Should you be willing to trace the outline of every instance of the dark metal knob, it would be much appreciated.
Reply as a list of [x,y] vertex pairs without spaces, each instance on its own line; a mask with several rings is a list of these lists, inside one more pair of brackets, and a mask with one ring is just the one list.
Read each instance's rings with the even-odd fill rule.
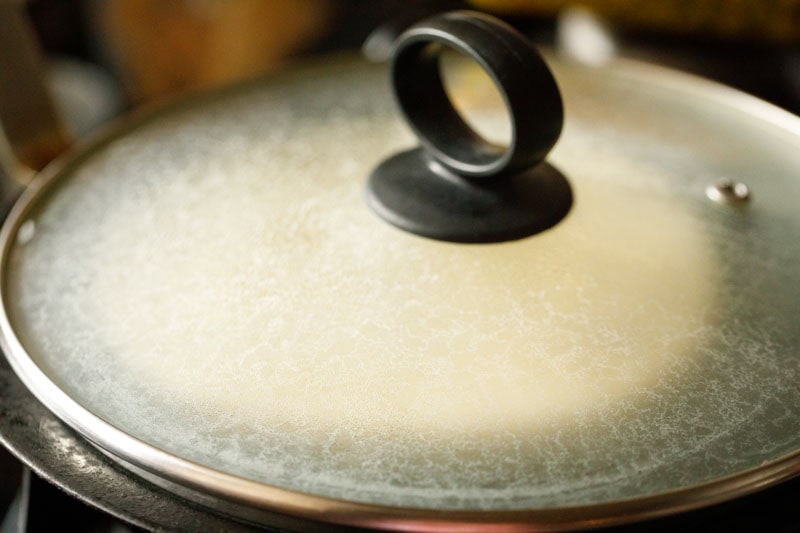
[[[397,39],[392,62],[392,81],[397,102],[407,121],[419,140],[421,147],[392,156],[377,167],[369,178],[368,201],[373,210],[390,223],[417,234],[442,240],[461,242],[495,242],[521,238],[550,228],[566,215],[572,203],[572,193],[566,180],[555,168],[542,161],[560,136],[563,120],[563,106],[555,80],[540,55],[525,37],[503,22],[483,14],[460,11],[436,16],[413,26]],[[473,59],[487,72],[499,90],[510,115],[511,138],[508,148],[492,144],[472,129],[455,109],[446,93],[441,75],[439,61],[443,47],[449,47]]]

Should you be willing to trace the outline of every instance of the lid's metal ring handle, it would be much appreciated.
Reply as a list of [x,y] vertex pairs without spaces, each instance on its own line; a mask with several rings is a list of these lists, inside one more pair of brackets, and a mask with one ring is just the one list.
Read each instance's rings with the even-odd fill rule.
[[[426,151],[445,167],[465,177],[483,177],[507,175],[533,166],[542,161],[556,142],[561,132],[564,114],[561,97],[556,82],[541,56],[526,38],[510,26],[498,20],[479,13],[456,11],[430,18],[409,29],[398,38],[392,65],[392,81],[397,101],[407,120]],[[453,106],[445,90],[440,73],[439,55],[443,46],[449,47],[473,59],[493,80],[507,107],[511,123],[511,140],[507,148],[486,141],[468,125]]]

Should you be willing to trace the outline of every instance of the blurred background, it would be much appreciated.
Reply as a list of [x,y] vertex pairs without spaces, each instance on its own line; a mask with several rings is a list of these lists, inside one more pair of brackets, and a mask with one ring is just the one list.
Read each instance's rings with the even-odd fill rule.
[[583,0],[578,4],[568,0],[358,0],[28,0],[26,7],[46,55],[54,93],[75,134],[81,134],[114,115],[147,102],[177,97],[186,92],[271,72],[306,57],[344,50],[358,51],[366,41],[365,52],[374,59],[384,57],[393,37],[409,24],[429,14],[451,8],[472,8],[492,12],[506,18],[534,39],[588,63],[602,63],[617,55],[662,63],[723,81],[800,114],[800,0]]
[[[758,96],[800,115],[800,0],[582,0],[579,4],[566,0],[113,0],[29,0],[20,7],[27,12],[44,53],[51,91],[74,136],[83,136],[119,114],[149,103],[178,98],[187,93],[275,72],[295,62],[332,53],[357,53],[377,62],[386,59],[394,38],[413,22],[438,11],[456,8],[480,9],[502,16],[537,42],[579,61],[598,66],[621,56],[663,64],[712,78]],[[28,473],[0,447],[0,532],[50,531],[54,523],[68,524],[81,531],[129,531],[129,527],[89,508]]]

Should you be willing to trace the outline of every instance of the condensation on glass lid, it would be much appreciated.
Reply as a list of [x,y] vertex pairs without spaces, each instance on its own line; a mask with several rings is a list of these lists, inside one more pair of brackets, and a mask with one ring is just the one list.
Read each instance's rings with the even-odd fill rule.
[[[472,450],[477,440],[503,433],[511,443],[529,431],[551,433],[553,425],[570,428],[570,416],[606,416],[635,391],[662,386],[694,356],[694,337],[710,327],[706,311],[713,306],[714,264],[706,238],[689,217],[675,217],[667,201],[632,191],[633,202],[619,202],[603,183],[582,182],[579,208],[557,229],[525,242],[480,247],[448,245],[399,233],[360,208],[360,185],[345,181],[297,205],[281,200],[292,188],[311,189],[300,175],[265,186],[244,167],[215,175],[201,168],[176,174],[166,186],[155,180],[137,195],[135,179],[117,207],[98,218],[96,208],[115,200],[76,182],[71,215],[59,225],[49,223],[47,210],[38,217],[43,230],[24,250],[25,314],[62,327],[49,330],[42,340],[66,348],[39,352],[67,387],[138,436],[179,449],[186,446],[173,435],[188,431],[202,455],[214,456],[221,441],[240,441],[229,460],[252,471],[265,462],[264,450],[234,452],[256,438],[273,444],[285,432],[283,451],[302,434],[315,447],[327,443],[343,457],[369,448],[376,467],[400,461],[418,462],[429,450],[395,448],[405,434],[421,436],[441,454],[450,449],[465,462],[481,460]],[[660,242],[645,255],[631,243]],[[408,467],[405,475],[418,476],[423,463]],[[228,194],[233,181],[240,194]],[[117,196],[119,188],[100,188]]]
[[[747,361],[733,361],[721,346],[742,339],[726,327],[728,268],[713,220],[704,217],[704,191],[693,205],[690,181],[660,162],[691,151],[681,136],[629,135],[623,123],[639,119],[639,108],[621,108],[619,130],[597,119],[596,105],[571,97],[578,82],[564,74],[569,121],[551,162],[571,178],[576,203],[564,222],[534,238],[503,244],[468,246],[432,241],[404,233],[380,221],[363,204],[363,180],[379,158],[411,143],[385,97],[373,94],[382,72],[358,72],[338,90],[317,80],[285,91],[246,92],[218,103],[162,119],[114,143],[86,162],[34,214],[36,235],[13,251],[8,277],[13,319],[25,348],[52,379],[87,409],[137,438],[202,465],[272,485],[338,498],[391,505],[457,509],[518,509],[603,502],[674,489],[749,467],[752,453],[723,455],[715,443],[754,416],[747,400],[758,393],[758,371],[769,363],[768,344],[755,332]],[[690,154],[680,164],[702,170],[705,161]],[[490,128],[498,110],[478,109]],[[706,385],[708,368],[715,368],[716,389]],[[767,449],[754,437],[747,450]],[[337,139],[360,138],[344,149]]]
[[[208,424],[234,420],[252,427],[350,424],[386,436],[405,431],[434,431],[455,436],[465,432],[528,428],[579,412],[596,411],[638,389],[658,384],[666,371],[694,354],[694,335],[702,335],[714,297],[714,258],[702,228],[687,216],[677,216],[665,190],[657,197],[633,190],[624,198],[601,182],[580,181],[585,170],[570,162],[580,194],[578,206],[563,224],[535,239],[489,246],[455,246],[398,233],[361,208],[360,184],[343,171],[326,190],[314,192],[318,168],[271,179],[268,187],[248,163],[215,172],[201,163],[142,181],[124,176],[126,169],[138,170],[137,160],[120,162],[113,155],[99,165],[114,165],[119,181],[113,189],[84,178],[64,191],[72,212],[60,226],[47,211],[41,215],[40,236],[26,247],[20,275],[25,317],[62,317],[45,336],[74,354],[65,381],[91,389],[95,382],[85,376],[114,367],[121,390],[140,394],[141,384],[172,409],[203,413]],[[571,162],[591,136],[575,133],[557,155]],[[595,163],[626,175],[645,172],[610,154]],[[89,164],[85,174],[106,172]],[[32,321],[34,331],[46,328]]]

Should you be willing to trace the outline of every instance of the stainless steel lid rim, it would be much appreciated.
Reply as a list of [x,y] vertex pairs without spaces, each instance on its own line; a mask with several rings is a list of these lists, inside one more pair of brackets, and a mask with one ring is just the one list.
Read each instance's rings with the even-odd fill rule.
[[[268,511],[319,521],[328,521],[344,525],[402,531],[411,528],[430,531],[443,530],[468,531],[477,525],[484,527],[488,525],[508,526],[508,531],[561,530],[618,525],[689,511],[752,493],[800,476],[800,450],[758,468],[709,483],[669,493],[652,495],[644,498],[605,504],[524,511],[438,511],[422,509],[406,509],[335,500],[268,486],[218,471],[169,454],[120,431],[86,410],[66,395],[32,362],[7,357],[17,374],[41,402],[62,420],[108,456],[124,464],[128,463],[150,474],[147,479],[158,484],[158,478],[190,489],[180,495],[209,506],[208,494],[223,499],[210,507],[222,512],[235,512],[237,508],[224,505],[226,501]],[[11,353],[15,345],[22,350],[16,339],[7,337],[4,323],[0,323],[4,331],[0,339],[4,353]],[[258,517],[247,512],[243,518]]]
[[[442,524],[467,527],[470,523],[519,525],[521,529],[551,527],[555,530],[627,523],[692,510],[749,494],[800,475],[800,451],[784,456],[758,468],[709,483],[673,492],[606,504],[525,511],[435,511],[423,509],[404,509],[337,500],[299,493],[233,476],[175,456],[122,432],[82,407],[59,389],[31,359],[18,357],[24,350],[3,315],[0,321],[0,345],[8,360],[19,377],[41,402],[62,420],[90,442],[113,458],[129,463],[155,476],[223,499],[247,505],[315,520],[326,520],[346,525],[403,530],[410,526]],[[224,512],[228,509],[222,504],[216,508]]]
[[[576,527],[616,523],[658,516],[704,506],[749,493],[800,474],[800,450],[776,459],[757,468],[709,483],[635,500],[596,505],[524,511],[437,511],[389,507],[351,502],[304,494],[248,480],[183,459],[144,442],[112,426],[77,403],[51,380],[26,352],[13,330],[7,315],[6,291],[2,290],[0,296],[3,312],[0,322],[0,344],[14,370],[41,401],[61,419],[98,447],[155,475],[195,489],[249,505],[318,520],[322,519],[345,524],[400,529],[411,526],[432,528],[448,526],[469,528],[468,522],[508,524],[520,530],[535,526]],[[12,211],[0,234],[3,244],[0,270],[7,272],[6,264],[18,230],[38,201],[59,183],[58,179],[69,168],[127,131],[127,126],[122,126],[92,143],[76,155],[66,157],[50,167],[23,195]],[[713,87],[725,104],[746,112],[800,136],[800,119],[768,104],[709,82],[670,75],[668,70],[625,63],[634,77],[642,73],[654,72],[683,92],[706,95],[705,90],[697,91],[694,86]],[[0,282],[5,286],[5,276]]]

